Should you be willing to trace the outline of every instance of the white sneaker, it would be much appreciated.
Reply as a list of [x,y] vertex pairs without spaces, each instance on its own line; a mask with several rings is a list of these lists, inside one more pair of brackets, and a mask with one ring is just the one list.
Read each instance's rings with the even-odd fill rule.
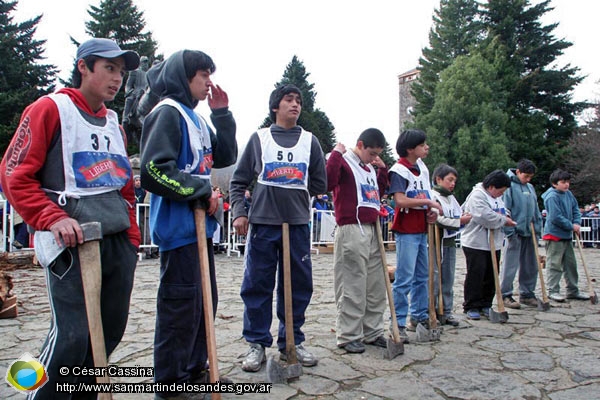
[[256,372],[260,370],[261,366],[266,360],[265,350],[263,346],[259,344],[254,343],[250,343],[250,347],[242,364],[242,370],[249,372]]
[[548,297],[552,300],[556,301],[557,302],[564,302],[566,298],[562,295],[559,293],[550,293]]
[[[318,359],[314,355],[304,348],[302,344],[298,344],[300,345],[296,345],[296,355],[299,362],[305,367],[310,367],[314,366],[318,364]],[[284,350],[280,352],[280,360],[287,361],[287,355]]]

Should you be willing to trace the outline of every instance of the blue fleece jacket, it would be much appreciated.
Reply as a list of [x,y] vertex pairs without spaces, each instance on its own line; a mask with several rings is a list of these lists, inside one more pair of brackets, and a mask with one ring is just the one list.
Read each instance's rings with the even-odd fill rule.
[[568,190],[564,192],[551,187],[542,196],[547,214],[546,223],[544,227],[544,234],[553,236],[567,240],[571,239],[573,234],[573,224],[581,224],[581,215],[577,201],[572,192]]

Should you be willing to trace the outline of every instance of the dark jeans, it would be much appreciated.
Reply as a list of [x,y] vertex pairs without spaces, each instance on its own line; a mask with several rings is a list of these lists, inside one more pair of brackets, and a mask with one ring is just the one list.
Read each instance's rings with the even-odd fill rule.
[[[244,276],[241,289],[241,296],[245,304],[243,335],[247,342],[260,344],[269,348],[274,340],[271,334],[273,292],[277,272],[277,316],[279,320],[279,327],[277,344],[280,350],[285,349],[285,322],[283,280],[283,261],[282,228],[278,225],[264,225],[252,224],[248,234]],[[309,225],[290,225],[290,249],[294,337],[296,345],[302,343],[305,337],[301,329],[305,321],[305,312],[311,298],[313,290],[312,275],[312,265],[310,256]]]
[[[197,242],[160,253],[160,282],[157,298],[157,309],[154,351],[155,381],[167,384],[188,382],[199,376],[206,368],[206,363],[208,356],[203,306],[202,287],[198,249]],[[216,311],[218,301],[212,239],[207,239],[207,246],[212,293],[213,311],[213,317]]]

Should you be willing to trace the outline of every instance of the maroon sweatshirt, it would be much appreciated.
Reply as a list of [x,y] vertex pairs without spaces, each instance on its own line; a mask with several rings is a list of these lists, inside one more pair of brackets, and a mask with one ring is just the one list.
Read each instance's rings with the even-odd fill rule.
[[[327,191],[333,193],[333,200],[336,222],[339,226],[358,223],[356,216],[356,210],[358,202],[356,185],[353,172],[341,153],[337,151],[332,151],[326,165],[327,177]],[[372,208],[362,206],[359,210],[359,217],[361,224],[375,223],[379,215],[378,211]],[[387,168],[379,168],[377,172],[377,179],[380,197],[384,194],[389,184]]]

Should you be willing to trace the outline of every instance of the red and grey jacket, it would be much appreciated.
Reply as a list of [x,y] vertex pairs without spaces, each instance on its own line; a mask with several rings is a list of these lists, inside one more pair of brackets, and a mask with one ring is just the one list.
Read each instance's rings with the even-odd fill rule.
[[[59,206],[54,195],[43,190],[42,187],[60,189],[60,185],[64,185],[62,154],[60,143],[62,134],[59,113],[56,103],[48,97],[42,97],[27,107],[23,113],[17,130],[0,164],[0,180],[4,192],[9,202],[23,218],[25,222],[36,230],[49,230],[52,225],[62,219],[69,217],[80,219],[70,211],[69,204],[65,207]],[[127,208],[129,222],[127,232],[131,243],[137,247],[140,242],[140,233],[136,223],[134,186],[131,173],[126,185],[120,189],[121,205]],[[79,90],[66,88],[56,92],[66,94],[85,117],[101,121],[105,119],[108,111],[105,106],[96,112],[92,110]],[[106,219],[110,217],[107,212]]]

